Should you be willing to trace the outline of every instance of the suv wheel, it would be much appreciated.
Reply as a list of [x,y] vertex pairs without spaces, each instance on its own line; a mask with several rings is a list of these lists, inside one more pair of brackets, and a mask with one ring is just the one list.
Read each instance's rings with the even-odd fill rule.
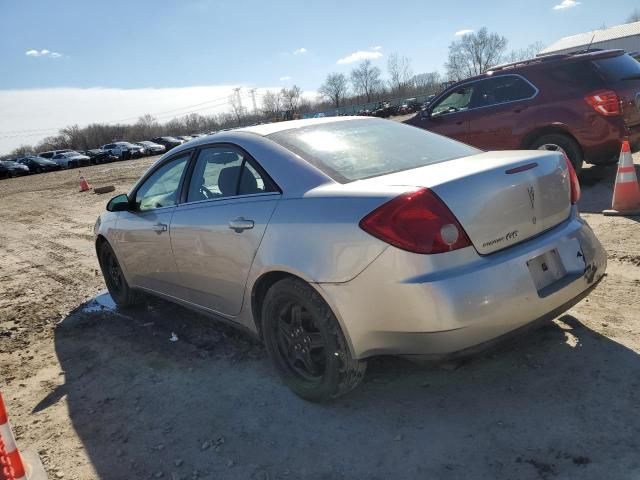
[[262,311],[264,340],[268,354],[284,383],[299,396],[309,401],[325,401],[343,395],[357,386],[362,379],[366,370],[366,362],[352,358],[346,340],[335,316],[329,307],[314,289],[299,279],[289,278],[278,282],[269,289],[265,297]]
[[564,134],[547,134],[536,139],[530,146],[531,149],[542,150],[547,149],[546,146],[549,145],[566,154],[573,166],[577,174],[581,172],[583,164],[583,158],[581,149],[577,142],[572,138]]

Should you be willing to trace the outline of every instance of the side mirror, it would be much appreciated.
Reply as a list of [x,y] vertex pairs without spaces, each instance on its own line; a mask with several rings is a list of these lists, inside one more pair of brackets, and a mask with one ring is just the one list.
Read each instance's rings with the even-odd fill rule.
[[428,107],[422,110],[421,111],[421,118],[426,119],[431,117],[431,109]]
[[126,194],[121,194],[112,198],[108,203],[106,209],[110,212],[128,211],[130,208],[131,203],[130,200]]

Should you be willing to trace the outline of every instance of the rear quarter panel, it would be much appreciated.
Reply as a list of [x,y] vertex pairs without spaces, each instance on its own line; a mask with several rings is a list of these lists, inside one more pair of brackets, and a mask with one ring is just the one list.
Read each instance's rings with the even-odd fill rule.
[[387,244],[373,237],[359,228],[359,222],[364,216],[390,198],[382,195],[354,199],[346,197],[315,197],[282,199],[277,206],[268,226],[252,267],[252,283],[263,274],[272,271],[283,271],[292,273],[312,283],[325,282],[337,283],[346,282],[354,278],[387,248]]

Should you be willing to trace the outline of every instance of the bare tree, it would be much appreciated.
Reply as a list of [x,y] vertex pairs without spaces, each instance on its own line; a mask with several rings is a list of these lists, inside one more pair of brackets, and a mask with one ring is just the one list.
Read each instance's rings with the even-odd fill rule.
[[449,58],[445,65],[450,80],[458,81],[468,77],[483,73],[500,62],[507,45],[507,39],[495,33],[489,33],[485,26],[476,33],[470,33],[463,36],[460,40],[452,42],[449,47]]
[[262,102],[262,111],[264,115],[266,115],[268,120],[274,120],[279,118],[282,108],[283,98],[282,100],[281,92],[277,92],[267,91],[264,96]]
[[283,100],[285,108],[292,115],[297,112],[301,94],[302,92],[301,88],[294,84],[290,89],[282,88],[280,94]]
[[347,78],[344,74],[332,73],[327,76],[325,81],[321,86],[318,91],[321,96],[330,100],[334,104],[336,108],[339,108],[341,103],[347,94],[348,88]]
[[524,48],[516,50],[513,50],[503,58],[504,61],[510,63],[518,62],[536,57],[537,54],[545,48],[545,45],[541,42],[538,41],[531,44]]
[[387,63],[387,69],[390,78],[389,83],[392,93],[402,95],[405,91],[407,86],[410,84],[413,74],[411,70],[411,62],[409,58],[404,56],[400,56],[396,51],[395,53],[390,54]]
[[626,22],[629,23],[637,22],[640,21],[640,11],[637,7],[627,18]]
[[245,115],[244,108],[242,105],[239,93],[237,94],[231,95],[229,101],[230,101],[231,111],[237,122],[237,125],[240,126],[242,119]]
[[442,78],[439,72],[436,71],[432,72],[428,72],[416,75],[412,78],[412,82],[417,91],[421,93],[433,94],[440,91],[442,88]]
[[375,66],[372,66],[371,60],[365,60],[356,68],[352,70],[350,76],[354,91],[357,93],[365,96],[367,102],[371,102],[371,95],[382,88],[381,72],[379,68]]

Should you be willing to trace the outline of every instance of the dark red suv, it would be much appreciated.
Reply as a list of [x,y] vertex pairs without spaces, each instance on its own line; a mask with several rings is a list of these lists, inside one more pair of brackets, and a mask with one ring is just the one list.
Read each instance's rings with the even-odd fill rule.
[[622,139],[629,136],[634,151],[640,149],[640,63],[620,49],[584,53],[551,55],[498,67],[481,75],[454,84],[441,93],[427,108],[406,122],[413,125],[451,137],[485,150],[536,149],[546,144],[555,145],[565,151],[578,172],[583,163],[604,164],[617,161]]

